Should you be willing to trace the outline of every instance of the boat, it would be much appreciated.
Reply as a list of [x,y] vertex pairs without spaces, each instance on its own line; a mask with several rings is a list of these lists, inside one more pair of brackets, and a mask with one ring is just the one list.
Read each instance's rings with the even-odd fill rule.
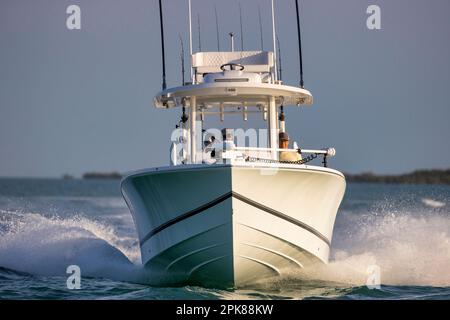
[[[156,108],[165,109],[180,108],[181,116],[178,128],[171,134],[170,165],[141,170],[127,174],[121,181],[121,191],[133,217],[139,240],[142,262],[150,275],[148,281],[151,285],[162,286],[198,285],[206,287],[231,288],[247,287],[260,281],[319,264],[328,263],[334,223],[346,186],[344,174],[328,166],[328,159],[336,154],[335,148],[303,149],[295,143],[289,147],[281,147],[279,140],[287,137],[284,108],[310,106],[313,102],[313,95],[301,85],[295,86],[285,84],[278,78],[275,42],[273,51],[257,51],[197,52],[191,54],[191,82],[167,89],[163,70],[163,89],[153,98]],[[234,129],[226,126],[226,118],[238,115],[244,122],[250,117],[260,117],[266,127],[253,130]],[[205,128],[205,117],[216,117],[223,121],[223,128]],[[311,163],[322,160],[319,165]]]

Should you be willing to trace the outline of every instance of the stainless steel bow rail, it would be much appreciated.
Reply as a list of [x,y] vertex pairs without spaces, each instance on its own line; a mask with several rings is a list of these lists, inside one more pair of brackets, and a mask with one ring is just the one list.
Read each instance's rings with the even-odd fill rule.
[[315,159],[320,155],[322,155],[323,159],[322,163],[324,167],[327,167],[327,157],[332,157],[336,155],[336,151],[334,148],[318,149],[320,150],[310,149],[298,149],[260,148],[235,147],[234,150],[239,151],[245,151],[278,152],[296,152],[301,155],[306,153],[309,154],[306,158],[296,161],[285,161],[281,160],[273,159],[262,158],[249,156],[245,158],[245,161],[252,162],[276,163],[289,164],[298,164],[300,165],[305,164]]
[[295,161],[289,161],[270,159],[254,157],[250,157],[250,156],[245,159],[248,162],[255,162],[272,163],[291,164],[305,164],[313,160],[318,157],[318,154],[312,154],[301,160]]

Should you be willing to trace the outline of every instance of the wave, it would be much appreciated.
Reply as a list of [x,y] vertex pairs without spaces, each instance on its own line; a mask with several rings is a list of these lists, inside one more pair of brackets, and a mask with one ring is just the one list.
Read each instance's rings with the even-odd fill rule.
[[436,210],[414,210],[394,209],[390,207],[384,207],[380,210],[376,210],[363,214],[347,214],[347,219],[343,219],[347,227],[334,234],[339,236],[338,246],[332,249],[332,259],[330,265],[321,267],[318,272],[320,276],[337,281],[360,285],[367,283],[370,275],[379,267],[380,283],[393,285],[450,286],[450,222],[449,213]]
[[21,279],[25,277],[30,277],[33,276],[25,272],[21,272],[16,270],[8,269],[9,268],[0,267],[0,281],[3,280],[12,280]]
[[0,267],[36,275],[51,276],[67,276],[66,270],[69,265],[79,265],[82,276],[107,278],[112,280],[127,281],[139,283],[145,280],[145,271],[139,264],[140,257],[139,250],[135,239],[127,237],[119,237],[112,226],[81,216],[76,216],[68,218],[52,217],[46,217],[36,213],[21,213],[1,211],[0,228]]
[[426,205],[433,208],[441,208],[445,206],[447,204],[444,202],[435,200],[428,198],[422,198],[421,201]]
[[[339,295],[350,287],[365,286],[374,266],[379,267],[381,284],[389,285],[450,286],[450,223],[449,214],[441,208],[434,208],[413,210],[401,208],[397,209],[385,203],[376,208],[362,210],[358,207],[357,211],[343,210],[339,213],[337,226],[335,230],[329,265],[319,265],[297,272],[289,272],[284,276],[258,285],[262,291],[257,294],[277,295],[295,291],[297,296],[303,292],[308,296],[317,291],[330,295]],[[103,278],[138,283],[148,283],[150,276],[140,263],[139,245],[133,236],[120,235],[112,225],[82,216],[66,218],[44,216],[38,213],[28,213],[0,211],[0,267],[36,275],[57,275],[66,276],[66,266],[74,264],[81,267],[82,276]]]
[[373,286],[379,282],[381,285],[450,287],[450,228],[450,213],[441,207],[420,206],[415,203],[407,207],[403,202],[398,205],[387,199],[375,204],[371,207],[358,205],[350,209],[341,210],[338,214],[336,226],[334,231],[329,264],[320,264],[305,268],[299,271],[285,270],[284,276],[262,283],[258,284],[258,288],[266,292],[281,292],[285,290],[300,291],[308,287],[312,290],[322,290],[327,295],[340,294],[340,290],[346,290],[350,287],[360,287]]

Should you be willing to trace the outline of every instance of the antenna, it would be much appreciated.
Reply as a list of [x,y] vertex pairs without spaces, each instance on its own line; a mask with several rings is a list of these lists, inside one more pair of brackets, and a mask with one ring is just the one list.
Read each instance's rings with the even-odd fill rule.
[[299,55],[300,75],[300,87],[303,88],[304,88],[303,74],[302,55],[301,35],[300,22],[299,9],[298,0],[294,0],[296,1],[296,5],[297,25],[298,41],[299,51]]
[[244,51],[244,41],[243,30],[242,13],[241,3],[239,3],[239,9],[240,25],[240,30],[241,46],[241,51]]
[[220,53],[220,44],[219,31],[219,27],[218,18],[217,9],[216,5],[214,5],[215,17],[216,23],[216,27],[217,43],[217,48]]
[[159,0],[159,5],[160,25],[161,39],[162,59],[162,90],[165,90],[167,86],[166,85],[166,77],[165,58],[165,54],[164,35],[163,22],[162,5],[161,0]]
[[[188,0],[189,21],[189,43],[190,55],[191,57],[193,52],[192,41],[192,15],[191,4],[191,0]],[[194,84],[193,71],[192,65],[191,63],[190,71],[190,75],[192,83]]]
[[279,38],[277,35],[278,56],[278,60],[279,80],[282,80],[282,69],[281,52],[281,48]]
[[202,50],[201,41],[201,31],[200,18],[200,14],[197,15],[198,27],[198,40],[199,52],[203,51]]
[[259,23],[260,35],[261,47],[261,51],[265,50],[264,49],[263,32],[262,24],[261,13],[261,9],[259,3],[258,6],[258,11]]
[[234,52],[234,34],[235,33],[231,32],[229,34],[231,41],[231,51]]
[[183,40],[180,34],[179,37],[181,48],[180,56],[181,60],[181,64],[182,78],[182,86],[186,85],[185,84],[185,63],[184,65],[185,60],[184,47]]
[[272,18],[272,23],[273,41],[273,50],[274,68],[274,81],[277,81],[278,79],[277,70],[277,66],[276,47],[276,38],[275,19],[274,0],[271,0]]

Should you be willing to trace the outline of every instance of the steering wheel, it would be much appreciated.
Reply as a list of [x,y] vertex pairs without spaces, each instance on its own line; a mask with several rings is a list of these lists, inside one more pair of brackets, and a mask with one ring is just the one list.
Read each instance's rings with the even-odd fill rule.
[[236,67],[240,68],[237,70],[242,71],[243,71],[245,67],[243,65],[234,63],[226,63],[228,64],[224,64],[220,66],[220,69],[223,71],[225,71],[227,66],[228,68],[229,66],[229,70],[236,70]]

